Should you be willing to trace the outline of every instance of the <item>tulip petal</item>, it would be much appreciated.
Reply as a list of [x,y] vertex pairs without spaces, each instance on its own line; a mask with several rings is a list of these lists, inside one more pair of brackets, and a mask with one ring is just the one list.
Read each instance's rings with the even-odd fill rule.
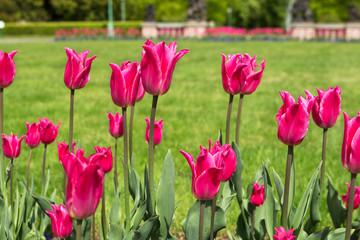
[[349,161],[348,167],[351,173],[360,173],[360,160],[359,162],[360,156],[360,130],[358,127],[355,133],[350,145],[351,147],[347,150],[350,152]]
[[9,86],[13,81],[15,76],[16,69],[15,64],[11,57],[10,57],[8,53],[4,52],[3,55],[3,56],[0,60],[0,88],[4,88]]
[[340,96],[336,91],[335,89],[326,92],[320,102],[319,115],[321,119],[322,124],[325,128],[329,128],[333,126],[336,122],[338,116],[340,112],[341,100]]
[[265,63],[266,59],[261,62],[261,67],[259,71],[251,74],[247,76],[245,83],[242,87],[241,92],[241,94],[248,95],[248,94],[252,94],[256,89],[260,83],[262,75],[263,75],[263,71],[265,67]]
[[122,107],[125,106],[125,98],[127,89],[126,88],[125,84],[125,80],[121,72],[120,67],[116,64],[111,63],[108,65],[110,65],[113,71],[112,71],[110,84],[111,90],[111,94],[113,102],[118,106]]
[[230,90],[233,95],[240,93],[241,90],[245,81],[246,80],[242,78],[242,71],[248,66],[245,64],[238,64],[232,74],[230,78]]
[[159,95],[158,91],[160,88],[162,79],[162,75],[160,63],[160,59],[156,51],[151,47],[145,45],[143,48],[145,52],[145,54],[142,59],[141,62],[141,77],[143,86],[146,92],[147,92],[152,95]]
[[[195,168],[197,175],[198,176],[199,176],[205,171],[210,168],[212,168],[216,167],[215,164],[215,162],[212,155],[205,149],[202,149],[202,150],[198,157],[197,158]],[[218,153],[216,154],[220,154],[222,153]]]
[[84,87],[90,78],[89,75],[91,68],[91,64],[93,60],[98,56],[96,55],[94,55],[94,56],[90,58],[86,61],[86,65],[84,69],[78,74],[74,81],[72,85],[72,89],[80,89]]
[[227,93],[231,94],[230,88],[230,84],[228,74],[226,68],[226,57],[225,55],[221,53],[222,57],[222,66],[221,70],[222,76],[222,82],[223,88]]
[[222,169],[220,168],[209,168],[200,175],[196,180],[195,185],[193,190],[194,192],[193,193],[196,198],[200,200],[209,200],[215,197],[219,190],[222,174]]

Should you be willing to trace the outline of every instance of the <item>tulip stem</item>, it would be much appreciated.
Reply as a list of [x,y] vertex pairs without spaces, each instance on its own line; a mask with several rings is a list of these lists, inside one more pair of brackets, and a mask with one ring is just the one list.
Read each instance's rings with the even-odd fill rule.
[[129,126],[129,156],[130,160],[132,159],[133,149],[132,141],[133,135],[133,122],[135,106],[135,102],[131,107],[130,119]]
[[320,184],[320,192],[322,192],[324,179],[325,173],[325,167],[326,155],[326,151],[327,135],[327,128],[324,128],[323,131],[323,137],[322,154],[322,163],[321,167]]
[[350,187],[349,200],[347,212],[346,226],[345,239],[346,240],[350,240],[352,223],[353,207],[354,203],[355,187],[357,174],[355,173],[351,173],[351,180]]
[[256,210],[256,206],[254,206],[254,208],[252,216],[251,232],[251,234],[254,238],[255,240],[254,232],[255,218]]
[[92,217],[92,239],[95,240],[95,212],[94,215]]
[[105,177],[104,175],[103,189],[102,202],[101,215],[102,219],[102,223],[103,233],[106,239],[107,234],[106,221],[105,203]]
[[233,100],[233,96],[234,95],[230,94],[228,106],[227,116],[226,125],[226,142],[224,143],[228,144],[229,143],[230,125],[231,112]]
[[11,159],[10,172],[10,196],[11,208],[12,212],[14,212],[13,197],[13,166],[14,166],[13,162],[13,158]]
[[42,191],[44,194],[45,190],[45,172],[46,156],[47,144],[44,144],[44,153],[43,158],[42,173]]
[[205,200],[201,200],[200,205],[200,212],[199,227],[199,240],[202,240],[203,238],[203,230],[204,216],[205,204]]
[[[4,157],[2,144],[3,142],[2,137],[0,137],[0,151],[2,163],[1,166],[1,180],[3,184],[6,174],[5,159]],[[0,133],[2,136],[3,132],[3,90],[5,89],[1,88],[0,89]]]
[[156,110],[158,98],[158,96],[153,96],[152,106],[151,111],[150,121],[149,138],[149,182],[151,197],[153,208],[155,211],[155,202],[154,183],[154,127]]
[[216,208],[217,194],[216,194],[214,198],[212,200],[211,216],[210,234],[210,240],[213,240],[214,238],[214,234],[213,232],[214,228],[214,224],[215,212]]
[[29,156],[28,160],[27,169],[27,181],[26,188],[27,186],[27,191],[29,191],[29,176],[30,162],[32,153],[32,149],[34,148],[30,148]]
[[81,240],[82,230],[82,219],[77,219],[76,222],[77,220],[76,235],[76,240]]
[[[73,139],[73,121],[74,103],[74,98],[75,90],[73,89],[71,89],[70,94],[70,111],[69,128],[69,152],[73,152],[73,143],[72,145]],[[64,170],[63,177],[63,190],[64,196],[66,196],[66,192],[67,176]]]
[[118,140],[119,139],[115,138],[115,143],[114,156],[115,154],[114,159],[115,166],[114,175],[114,183],[116,191],[117,193],[118,189],[118,181],[117,166],[117,148]]
[[123,126],[124,146],[124,185],[125,205],[125,210],[126,218],[125,222],[126,228],[126,233],[128,233],[130,229],[130,220],[129,201],[129,188],[128,173],[129,175],[128,166],[128,145],[127,126],[127,121],[126,108],[122,108],[123,122]]
[[287,163],[286,168],[285,185],[284,196],[284,200],[282,208],[281,225],[282,226],[287,230],[288,230],[287,217],[288,219],[288,203],[289,197],[290,179],[291,167],[293,160],[293,146],[290,146],[289,144],[288,148]]
[[235,141],[237,145],[238,147],[239,145],[239,135],[240,127],[240,123],[242,108],[243,99],[244,95],[242,94],[240,94],[239,104],[238,109],[237,117],[236,128],[236,134]]

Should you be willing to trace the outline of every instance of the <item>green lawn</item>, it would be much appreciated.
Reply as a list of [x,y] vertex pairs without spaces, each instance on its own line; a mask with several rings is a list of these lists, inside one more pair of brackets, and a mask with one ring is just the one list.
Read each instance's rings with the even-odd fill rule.
[[[172,152],[176,170],[175,188],[177,201],[182,201],[175,213],[176,219],[173,225],[175,231],[180,231],[182,222],[195,199],[191,193],[191,171],[185,159],[178,150],[190,152],[196,158],[200,151],[199,145],[208,146],[208,139],[215,140],[219,129],[225,130],[226,113],[229,96],[223,91],[221,81],[221,53],[247,53],[258,56],[258,62],[266,58],[266,66],[261,83],[253,95],[245,96],[241,121],[240,146],[244,163],[244,188],[252,181],[261,162],[270,161],[270,171],[273,167],[284,180],[287,149],[277,138],[277,124],[275,115],[282,104],[278,91],[287,91],[296,98],[300,93],[305,97],[304,88],[317,95],[315,88],[325,88],[337,85],[342,88],[342,110],[354,117],[360,109],[360,83],[359,79],[360,45],[349,43],[277,42],[218,42],[184,41],[178,43],[178,49],[186,48],[190,50],[177,64],[169,92],[158,99],[157,119],[164,119],[164,136],[161,144],[155,148],[155,182],[159,181],[163,160],[169,148]],[[91,78],[86,87],[75,92],[74,140],[79,141],[87,156],[94,151],[93,146],[113,146],[113,140],[108,131],[108,118],[105,113],[121,111],[112,103],[109,86],[111,69],[108,63],[120,63],[125,60],[140,61],[143,41],[92,41],[84,42],[30,43],[1,44],[0,48],[4,51],[18,50],[15,60],[17,69],[16,77],[12,85],[4,90],[4,130],[6,134],[17,133],[21,135],[26,133],[26,122],[34,122],[39,118],[46,117],[56,122],[62,121],[57,141],[61,142],[68,139],[69,111],[69,91],[63,83],[64,68],[67,60],[64,47],[74,48],[78,51],[91,50],[91,54],[98,54],[92,65]],[[321,158],[322,130],[311,121],[308,134],[302,144],[295,147],[296,181],[296,200],[298,202]],[[343,169],[341,162],[341,149],[343,133],[343,117],[341,113],[336,125],[328,131],[327,164],[327,172],[341,195],[346,191],[345,181],[350,181],[350,174]],[[144,118],[150,116],[151,96],[146,95],[144,99],[136,105],[134,128],[134,152],[137,171],[142,178],[148,155],[148,147],[144,139],[146,124]],[[62,189],[62,167],[58,160],[56,144],[48,145],[47,164],[51,170],[50,190],[57,189],[59,194]],[[41,168],[43,145],[33,151],[31,169],[39,194],[41,183]],[[15,177],[24,180],[29,149],[23,144],[22,154],[15,162]],[[239,209],[234,200],[227,218],[229,229],[234,230]],[[112,183],[112,172],[106,177],[107,209],[111,207],[113,190]],[[330,225],[331,221],[327,209],[325,197],[321,201],[322,226]],[[231,140],[234,136],[238,96],[234,100],[231,131]],[[121,184],[123,175],[119,170]],[[122,139],[118,146],[122,146]]]

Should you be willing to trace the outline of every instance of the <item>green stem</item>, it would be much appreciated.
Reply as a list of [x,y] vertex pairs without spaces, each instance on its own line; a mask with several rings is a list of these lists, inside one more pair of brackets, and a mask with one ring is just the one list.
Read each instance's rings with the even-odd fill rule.
[[81,240],[82,230],[82,219],[77,219],[76,222],[77,220],[76,235],[76,240]]
[[104,236],[107,236],[106,218],[105,205],[105,176],[104,178],[103,187],[102,204],[101,214],[102,220],[102,225]]
[[326,150],[327,136],[327,128],[324,128],[323,131],[323,137],[322,154],[322,163],[321,167],[320,184],[320,192],[322,192],[325,173],[326,154]]
[[215,195],[215,196],[212,200],[211,216],[210,234],[210,240],[213,240],[214,238],[214,223],[215,213],[216,207],[217,195]]
[[135,106],[135,102],[131,107],[130,119],[129,126],[129,152],[130,160],[131,162],[133,151],[133,143],[132,145],[133,141],[132,142],[133,138],[133,122]]
[[282,209],[281,224],[287,231],[288,229],[287,219],[288,213],[288,203],[289,197],[290,179],[291,167],[293,160],[293,146],[290,146],[289,144],[288,149],[287,161],[286,170],[285,185],[284,196],[284,200]]
[[14,167],[13,162],[13,158],[11,159],[10,172],[10,199],[12,212],[14,211],[13,198],[13,165]]
[[231,112],[233,100],[233,96],[234,95],[230,94],[229,99],[227,115],[226,126],[226,142],[224,143],[228,144],[229,143],[230,125]]
[[[73,144],[72,146],[73,138],[73,121],[74,103],[74,98],[75,90],[71,89],[70,94],[70,111],[69,128],[69,152],[72,152],[73,150]],[[63,190],[64,196],[66,196],[66,192],[67,176],[64,170],[63,175]]]
[[118,140],[119,139],[115,138],[114,156],[115,169],[114,172],[114,183],[116,191],[118,190],[118,181],[117,166],[117,144]]
[[2,143],[3,143],[2,137],[3,131],[3,90],[5,89],[1,88],[0,89],[0,135],[1,133],[0,140],[0,151],[2,163],[1,166],[1,179],[2,183],[4,183],[4,179],[6,175],[5,159],[3,153]]
[[27,181],[26,188],[27,186],[27,191],[29,191],[29,175],[30,163],[32,151],[33,148],[30,148],[29,156],[28,160],[27,169]]
[[202,240],[203,238],[203,230],[204,216],[205,204],[205,200],[201,200],[200,207],[200,212],[199,227],[199,240]]
[[238,109],[237,117],[236,128],[236,134],[235,141],[238,146],[239,146],[239,137],[240,127],[240,123],[242,108],[243,99],[244,95],[242,94],[240,94],[239,104]]
[[130,229],[130,219],[129,200],[129,187],[128,172],[129,174],[128,167],[128,145],[127,126],[127,119],[126,108],[122,108],[123,122],[123,127],[124,147],[124,187],[125,203],[126,225],[126,233],[128,233]]
[[45,170],[46,160],[46,156],[47,144],[44,144],[44,153],[43,158],[42,173],[42,190],[44,194],[45,188]]
[[92,227],[91,225],[92,229],[92,239],[95,239],[95,215],[96,211],[92,217]]
[[253,239],[255,239],[254,232],[255,218],[256,210],[256,206],[254,206],[254,208],[252,216],[251,232],[251,234],[253,237]]
[[155,202],[154,183],[154,125],[155,121],[156,109],[158,98],[158,96],[153,96],[152,106],[151,111],[150,121],[149,138],[149,181],[151,197],[153,208],[155,211]]
[[356,178],[357,174],[355,173],[351,173],[351,180],[350,187],[349,200],[347,212],[346,226],[345,239],[346,240],[350,240],[352,224],[352,220],[353,210],[354,200],[355,190]]

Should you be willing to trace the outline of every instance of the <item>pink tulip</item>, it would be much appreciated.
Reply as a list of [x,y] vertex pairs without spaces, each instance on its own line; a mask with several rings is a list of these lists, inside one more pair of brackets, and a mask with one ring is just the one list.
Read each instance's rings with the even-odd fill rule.
[[[154,145],[159,145],[162,139],[163,120],[161,118],[158,122],[156,121],[155,120],[154,127]],[[148,144],[149,142],[149,135],[150,123],[150,119],[146,118],[145,118],[147,125],[145,136],[145,140]]]
[[142,100],[145,94],[145,90],[142,84],[141,78],[139,82],[138,92],[136,98],[136,102],[138,102]]
[[309,120],[309,114],[313,103],[313,99],[304,99],[300,95],[296,104],[293,97],[289,93],[284,91],[280,93],[284,103],[282,107],[280,108],[276,117],[278,124],[278,137],[280,141],[287,145],[294,146],[300,144],[303,140],[308,130]]
[[276,235],[273,235],[273,238],[276,240],[292,240],[296,238],[296,236],[292,236],[294,229],[289,229],[287,232],[284,227],[281,226],[279,229],[275,227]]
[[56,238],[65,238],[69,237],[72,232],[73,228],[72,224],[73,220],[66,208],[66,207],[61,204],[57,207],[56,205],[52,204],[51,205],[54,211],[50,211],[46,210],[46,213],[50,216],[52,225],[52,229],[53,233]]
[[176,53],[177,49],[177,42],[171,42],[168,46],[163,42],[158,43],[155,45],[149,38],[142,47],[144,49],[140,67],[141,67],[141,77],[143,86],[146,92],[152,95],[159,96],[165,94],[169,90],[173,73],[175,66],[176,62],[184,55],[190,51],[185,49]]
[[21,147],[21,142],[24,137],[25,139],[25,136],[21,136],[20,139],[18,139],[17,134],[13,135],[7,136],[4,134],[2,134],[2,138],[3,142],[2,144],[4,155],[8,158],[12,159],[16,158],[20,155]]
[[265,60],[262,61],[259,71],[255,73],[256,63],[256,55],[252,58],[247,54],[242,55],[240,54],[232,54],[228,56],[228,60],[226,60],[226,56],[222,53],[222,81],[224,90],[228,93],[232,95],[240,94],[247,95],[252,94],[256,89],[260,82],[265,66]]
[[131,63],[130,60],[122,63],[120,68],[117,64],[109,63],[113,71],[112,72],[110,84],[111,90],[111,94],[113,102],[118,106],[124,108],[128,107],[134,104],[136,100],[137,95],[139,86],[140,76],[138,65],[138,62]]
[[220,187],[220,183],[223,177],[223,167],[217,165],[224,161],[222,152],[220,151],[213,155],[205,148],[201,147],[201,151],[196,161],[196,166],[194,162],[192,155],[183,151],[180,151],[184,156],[188,162],[191,168],[192,172],[192,192],[195,198],[199,200],[209,200],[214,198],[218,192]]
[[224,161],[216,164],[219,166],[223,168],[223,175],[221,181],[225,182],[229,180],[233,174],[235,172],[237,163],[235,153],[234,151],[229,144],[224,144],[226,145],[221,146],[219,141],[216,141],[212,149],[211,144],[211,140],[207,140],[209,141],[209,153],[212,155],[216,155],[220,151],[223,157],[219,158],[216,159]]
[[26,134],[25,141],[26,145],[31,148],[33,148],[37,147],[40,143],[40,137],[39,124],[35,123],[30,124],[26,122],[27,128],[28,130]]
[[98,163],[101,167],[105,174],[111,171],[113,166],[113,159],[111,149],[110,147],[106,149],[107,148],[103,147],[94,146],[96,153],[90,155],[88,159],[89,163]]
[[342,155],[341,155],[343,167],[351,173],[360,173],[360,130],[359,132],[360,126],[360,111],[358,115],[350,120],[350,119],[344,111],[344,135],[342,149]]
[[104,173],[99,163],[90,163],[87,159],[83,157],[85,151],[78,149],[75,154],[71,153],[64,155],[62,162],[63,166],[68,178],[68,181],[66,195],[66,204],[70,214],[73,218],[82,219],[92,216],[95,212],[103,192]]
[[123,136],[123,116],[118,113],[120,112],[116,112],[116,113],[115,117],[112,113],[107,113],[107,115],[109,118],[109,130],[110,134],[115,138],[118,138]]
[[[56,145],[57,143],[57,148],[59,157],[59,161],[62,162],[62,159],[65,157],[63,156],[69,153],[69,145],[65,143],[65,139],[62,143],[58,143],[57,141]],[[76,144],[74,140],[72,146],[73,152],[74,154],[74,148],[75,150]]]
[[[355,185],[355,190],[354,201],[353,210],[357,209],[359,207],[360,203],[360,187],[356,187]],[[349,200],[350,188],[350,184],[346,182],[347,187],[348,185],[348,189],[346,193],[347,194],[342,195],[342,200],[347,209],[348,207]]]
[[60,125],[62,122],[60,121],[57,126],[54,125],[50,119],[50,121],[46,118],[45,117],[42,119],[39,118],[40,124],[39,122],[40,139],[43,144],[49,144],[53,142],[56,138],[58,134],[58,130]]
[[0,49],[0,88],[5,88],[9,86],[13,81],[15,76],[16,68],[15,64],[13,60],[14,55],[19,51],[12,51],[11,53],[3,52]]
[[92,61],[98,56],[96,55],[95,55],[90,58],[86,59],[87,55],[91,52],[89,51],[83,51],[85,52],[78,53],[74,50],[68,49],[70,48],[65,48],[68,59],[65,69],[64,78],[65,85],[70,89],[74,90],[75,89],[80,89],[84,87],[90,78],[89,75],[91,67]]
[[262,205],[265,199],[264,189],[264,185],[263,183],[261,187],[259,187],[258,183],[253,183],[253,188],[254,188],[252,193],[250,197],[250,200],[253,205],[258,207]]
[[[337,86],[335,88],[329,87],[328,91],[321,90],[317,89],[319,95],[314,98],[314,104],[312,108],[312,116],[314,121],[319,127],[324,128],[331,128],[335,124],[337,119],[340,112],[341,100],[340,93],[341,95],[341,88]],[[305,91],[307,95],[312,98],[311,92]]]

